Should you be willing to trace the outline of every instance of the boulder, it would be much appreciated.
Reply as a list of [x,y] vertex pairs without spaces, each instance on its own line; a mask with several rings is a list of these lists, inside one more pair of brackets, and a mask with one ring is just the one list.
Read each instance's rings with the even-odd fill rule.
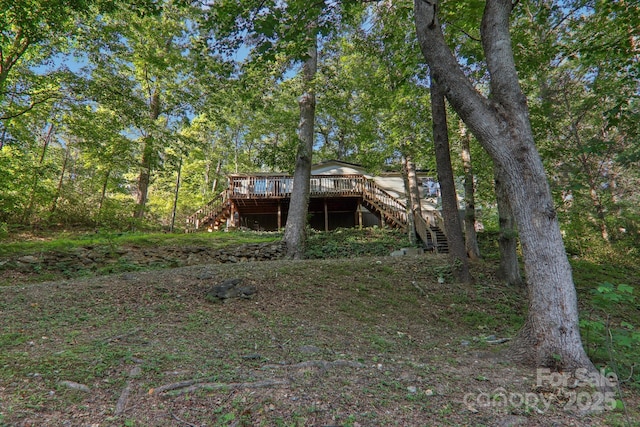
[[215,301],[224,301],[233,298],[251,298],[258,290],[253,286],[242,286],[242,279],[228,279],[210,289],[206,295],[208,300]]

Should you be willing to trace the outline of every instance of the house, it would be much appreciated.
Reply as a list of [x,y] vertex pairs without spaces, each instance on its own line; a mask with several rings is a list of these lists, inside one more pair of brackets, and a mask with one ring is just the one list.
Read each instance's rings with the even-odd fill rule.
[[[400,173],[386,173],[375,176],[370,175],[359,165],[334,160],[312,165],[309,207],[309,223],[312,228],[327,231],[339,228],[385,226],[405,229],[409,226],[404,179]],[[228,176],[228,188],[217,197],[187,219],[187,231],[214,230],[230,227],[244,227],[257,230],[279,230],[285,226],[293,184],[293,177],[285,174],[263,173],[233,174]],[[440,231],[441,217],[435,206],[422,197],[424,218],[415,221],[416,230],[426,244],[438,247],[438,236],[442,241],[445,235]],[[419,174],[419,180],[428,178]]]

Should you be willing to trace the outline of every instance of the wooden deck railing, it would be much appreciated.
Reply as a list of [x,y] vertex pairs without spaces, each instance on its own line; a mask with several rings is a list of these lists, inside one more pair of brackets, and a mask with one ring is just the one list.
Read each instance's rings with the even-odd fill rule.
[[[233,199],[244,198],[289,198],[293,189],[293,177],[289,176],[273,175],[275,176],[231,176],[229,179],[229,197]],[[336,197],[339,196],[360,195],[362,192],[361,188],[365,179],[362,175],[313,175],[310,180],[310,190],[311,196],[320,196],[324,195]]]

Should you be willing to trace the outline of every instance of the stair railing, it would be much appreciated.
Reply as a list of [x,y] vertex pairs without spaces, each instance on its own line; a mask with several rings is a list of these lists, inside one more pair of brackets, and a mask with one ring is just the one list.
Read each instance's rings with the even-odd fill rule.
[[210,220],[221,214],[228,202],[228,191],[225,190],[191,215],[186,220],[186,233],[198,230],[200,226],[205,224]]
[[367,179],[363,181],[362,195],[364,200],[376,207],[385,218],[389,219],[398,225],[406,228],[408,222],[406,204],[402,202],[380,187],[373,180]]

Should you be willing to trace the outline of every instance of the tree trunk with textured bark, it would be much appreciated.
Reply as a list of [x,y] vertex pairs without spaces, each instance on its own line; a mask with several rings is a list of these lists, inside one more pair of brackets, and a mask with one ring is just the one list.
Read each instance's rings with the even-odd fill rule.
[[461,137],[462,147],[461,154],[464,172],[464,187],[465,193],[464,197],[465,209],[464,219],[465,243],[467,254],[471,260],[480,260],[480,251],[477,238],[476,227],[475,192],[474,177],[471,159],[470,140],[470,136],[463,124],[461,122]]
[[[144,216],[151,177],[152,166],[156,155],[156,150],[154,144],[154,139],[152,135],[148,135],[143,138],[143,144],[142,155],[139,174],[137,184],[137,193],[136,206],[134,214],[134,218],[142,219]],[[155,90],[151,96],[149,108],[149,118],[154,121],[159,118],[161,110],[159,93]]]
[[438,0],[414,0],[415,21],[421,50],[438,83],[455,110],[501,170],[505,187],[519,231],[527,283],[529,308],[525,324],[514,341],[510,351],[516,359],[539,366],[550,366],[566,369],[584,368],[596,370],[584,351],[580,335],[576,292],[549,186],[541,158],[535,145],[530,124],[527,101],[519,85],[509,33],[509,19],[513,4],[511,0],[486,0],[480,31],[490,77],[490,99],[480,95],[465,75],[444,39],[437,15]]
[[314,133],[315,111],[316,101],[313,83],[317,70],[317,45],[314,41],[309,49],[307,58],[303,67],[303,79],[305,90],[299,101],[300,114],[299,139],[290,205],[283,240],[286,245],[286,257],[293,259],[302,259],[304,255],[306,235],[305,230],[307,219],[310,190],[310,182]]
[[67,166],[69,159],[69,152],[70,150],[68,144],[64,152],[64,156],[62,168],[55,195],[50,210],[50,214],[54,214],[57,208],[57,203],[61,195]]
[[31,218],[35,204],[37,188],[39,183],[42,172],[42,169],[48,148],[54,134],[55,126],[51,124],[47,133],[43,139],[43,144],[41,153],[38,164],[33,172],[33,181],[28,205],[23,214],[22,222],[25,224],[32,222],[32,218]]
[[405,191],[407,195],[407,211],[409,222],[409,237],[411,242],[415,244],[417,242],[417,238],[415,226],[415,218],[422,216],[421,204],[419,187],[415,167],[411,157],[407,155],[403,159],[403,172],[405,184]]
[[499,277],[510,285],[522,285],[523,282],[520,270],[517,249],[517,230],[503,180],[497,167],[494,167],[494,179],[498,214],[499,226],[499,237],[498,242],[500,257]]
[[422,210],[419,186],[415,166],[411,156],[406,156],[405,160],[409,190],[409,196],[408,201],[410,201],[411,210],[415,216],[422,216]]
[[436,164],[438,179],[440,186],[442,205],[442,212],[450,257],[454,266],[454,273],[457,279],[464,282],[470,282],[471,278],[458,206],[457,196],[453,172],[451,164],[445,98],[441,88],[431,72],[431,98],[433,129],[433,137],[435,148]]

